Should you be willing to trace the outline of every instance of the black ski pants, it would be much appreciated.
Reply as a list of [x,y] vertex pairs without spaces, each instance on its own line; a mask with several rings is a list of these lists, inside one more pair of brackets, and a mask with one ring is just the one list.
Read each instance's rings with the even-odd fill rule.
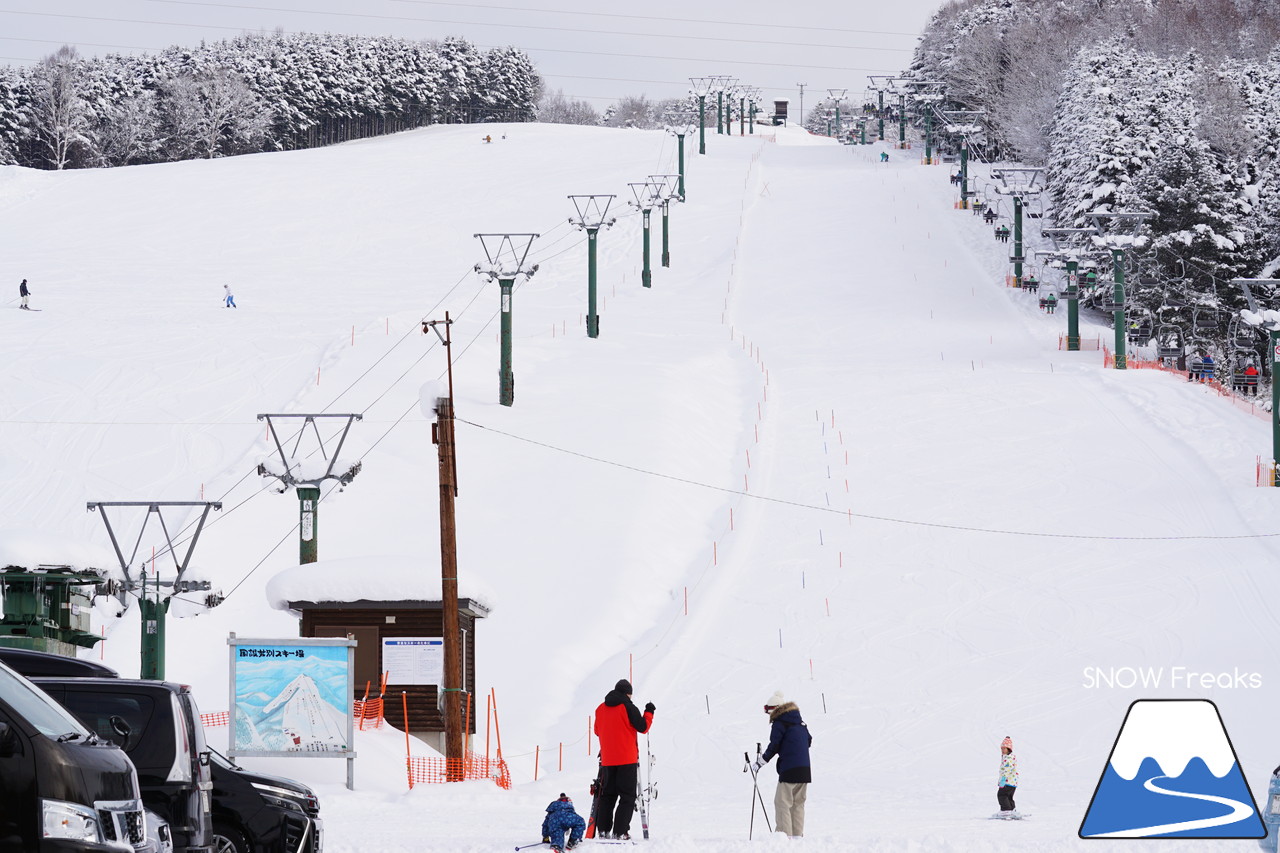
[[1016,790],[1016,786],[1005,785],[998,788],[998,800],[1001,810],[1006,811],[1011,811],[1015,809],[1014,796]]
[[634,812],[638,785],[638,764],[602,767],[603,781],[599,802],[597,807],[596,826],[597,833],[602,835],[611,833],[616,836],[629,833],[631,820]]

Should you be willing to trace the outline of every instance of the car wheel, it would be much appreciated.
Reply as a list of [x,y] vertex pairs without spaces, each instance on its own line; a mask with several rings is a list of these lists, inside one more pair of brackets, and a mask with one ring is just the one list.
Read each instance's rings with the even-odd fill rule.
[[253,853],[244,834],[231,825],[219,822],[214,824],[213,831],[212,853]]

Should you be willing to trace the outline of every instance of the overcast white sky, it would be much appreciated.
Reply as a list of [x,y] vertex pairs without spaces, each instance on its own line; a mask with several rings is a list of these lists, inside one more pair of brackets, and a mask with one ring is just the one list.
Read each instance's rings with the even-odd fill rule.
[[513,45],[529,53],[551,88],[592,102],[598,109],[625,95],[645,94],[653,98],[680,96],[688,90],[688,77],[727,74],[764,90],[765,98],[799,97],[799,83],[805,83],[805,102],[833,87],[862,92],[869,73],[893,73],[907,66],[918,33],[943,0],[799,0],[767,3],[748,0],[657,0],[630,4],[564,0],[481,0],[475,3],[435,0],[209,0],[0,0],[0,62],[28,65],[65,44],[75,45],[85,54],[154,52],[167,46],[232,37],[244,31],[271,30],[388,34],[425,39],[458,34],[484,47]]

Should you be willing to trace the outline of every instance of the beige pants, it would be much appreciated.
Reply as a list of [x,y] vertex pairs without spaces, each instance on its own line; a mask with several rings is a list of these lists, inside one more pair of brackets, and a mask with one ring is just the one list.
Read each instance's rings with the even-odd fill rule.
[[802,837],[804,830],[804,809],[808,783],[789,783],[779,781],[775,794],[775,810],[776,820],[775,831],[794,837]]

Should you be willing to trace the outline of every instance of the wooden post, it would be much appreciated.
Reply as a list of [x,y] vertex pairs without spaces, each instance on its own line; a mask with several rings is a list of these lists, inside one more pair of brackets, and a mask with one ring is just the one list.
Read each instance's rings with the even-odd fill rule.
[[462,777],[460,771],[463,754],[463,743],[460,698],[462,683],[458,605],[455,502],[456,497],[452,399],[440,396],[436,402],[439,469],[443,638],[444,648],[444,721],[446,740],[447,781],[459,781]]

